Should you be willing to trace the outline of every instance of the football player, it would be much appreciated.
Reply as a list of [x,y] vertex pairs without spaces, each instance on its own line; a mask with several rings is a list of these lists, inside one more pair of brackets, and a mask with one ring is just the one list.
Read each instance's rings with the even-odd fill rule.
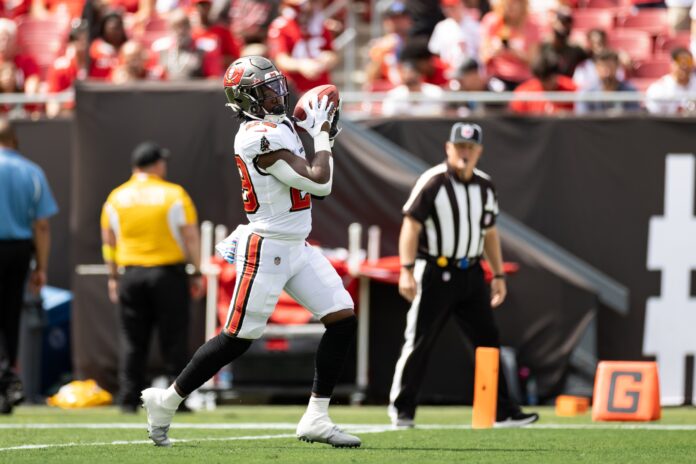
[[148,388],[142,392],[143,404],[147,411],[149,437],[159,446],[169,446],[168,429],[177,408],[184,398],[210,378],[221,368],[243,354],[255,339],[260,337],[283,289],[315,315],[326,327],[316,354],[314,381],[308,407],[297,427],[296,433],[299,440],[325,443],[338,447],[358,447],[361,439],[344,432],[333,423],[328,414],[329,402],[357,328],[353,302],[336,271],[317,249],[307,244],[306,239],[311,229],[311,197],[331,194],[333,167],[330,133],[336,136],[338,113],[324,96],[320,102],[316,97],[304,105],[306,120],[294,122],[313,137],[315,156],[309,161],[293,123],[288,117],[288,92],[286,80],[270,60],[260,56],[247,56],[232,62],[224,77],[224,89],[230,106],[242,120],[235,142],[235,158],[241,179],[243,204],[250,224],[238,227],[234,233],[237,279],[226,322],[221,333],[201,346],[169,389]]

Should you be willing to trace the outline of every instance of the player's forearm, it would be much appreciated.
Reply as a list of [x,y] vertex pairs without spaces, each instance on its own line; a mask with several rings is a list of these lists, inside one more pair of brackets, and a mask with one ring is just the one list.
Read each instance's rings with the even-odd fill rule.
[[411,265],[416,260],[418,238],[422,225],[410,216],[405,216],[402,225],[401,231],[399,237],[399,254],[401,265]]
[[501,246],[499,235],[496,228],[492,227],[486,232],[484,244],[484,255],[488,262],[494,275],[503,274],[503,262]]
[[36,270],[41,271],[46,271],[48,266],[48,260],[50,248],[50,227],[47,219],[39,219],[34,222],[33,229],[33,238],[36,256],[35,255],[36,263]]
[[271,166],[265,170],[285,184],[302,191],[319,196],[325,196],[331,194],[333,173],[333,161],[330,152],[324,151],[319,151],[316,155],[311,164],[308,163],[300,173],[284,160],[278,160]]
[[181,227],[182,236],[184,243],[186,255],[189,262],[194,266],[197,271],[200,267],[200,252],[201,254],[200,235],[197,225],[187,225]]

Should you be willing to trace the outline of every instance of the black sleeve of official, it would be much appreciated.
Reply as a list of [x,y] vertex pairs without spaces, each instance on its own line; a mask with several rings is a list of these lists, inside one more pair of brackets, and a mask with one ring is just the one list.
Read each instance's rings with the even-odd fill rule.
[[402,210],[402,214],[410,216],[422,223],[429,217],[432,211],[435,199],[441,183],[441,180],[437,177],[433,177],[427,181],[424,185],[419,182],[417,182],[410,194],[409,198]]

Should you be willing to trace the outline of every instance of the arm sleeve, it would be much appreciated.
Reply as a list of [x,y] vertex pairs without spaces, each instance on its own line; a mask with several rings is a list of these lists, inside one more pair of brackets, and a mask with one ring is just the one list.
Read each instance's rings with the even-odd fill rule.
[[49,185],[42,170],[38,170],[36,173],[36,183],[37,189],[35,198],[36,200],[36,218],[41,219],[49,217],[54,215],[58,212],[58,208]]
[[484,213],[481,226],[485,229],[488,229],[496,225],[497,216],[499,215],[499,208],[497,194],[493,185],[491,183],[485,187],[486,191],[486,202],[484,205]]
[[289,186],[308,193],[319,196],[326,196],[331,193],[333,176],[333,158],[329,158],[330,168],[330,173],[329,180],[323,184],[313,181],[299,174],[286,162],[282,160],[279,160],[265,170],[283,183]]
[[402,214],[411,216],[422,224],[429,216],[434,204],[434,200],[438,189],[436,185],[436,178],[420,178],[416,183],[407,201],[402,209]]

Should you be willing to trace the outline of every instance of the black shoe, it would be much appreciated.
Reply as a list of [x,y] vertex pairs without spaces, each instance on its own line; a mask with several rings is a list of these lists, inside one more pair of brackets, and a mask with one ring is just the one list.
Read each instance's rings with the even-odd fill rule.
[[495,423],[495,428],[508,428],[523,427],[538,421],[539,417],[538,413],[525,413],[521,411],[517,411],[512,413],[506,417],[502,418],[498,418]]
[[11,414],[13,409],[13,405],[11,403],[4,394],[0,394],[0,414],[5,415],[9,415]]

